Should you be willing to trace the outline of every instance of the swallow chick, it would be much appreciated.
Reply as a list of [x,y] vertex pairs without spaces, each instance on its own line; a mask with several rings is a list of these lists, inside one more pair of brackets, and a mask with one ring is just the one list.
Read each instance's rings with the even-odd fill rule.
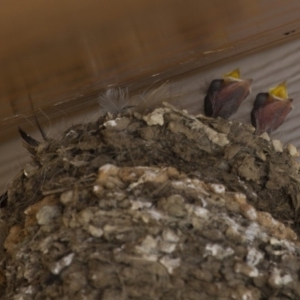
[[245,80],[240,78],[240,73],[239,69],[236,69],[231,72],[224,75],[223,79],[216,79],[211,82],[204,100],[204,107],[205,115],[211,117],[221,117],[227,119],[236,112],[243,101],[248,95],[250,92],[250,86],[253,80],[251,79],[247,79]]
[[269,134],[280,126],[281,126],[287,116],[293,107],[292,105],[293,99],[289,98],[285,81],[275,87],[271,88],[268,93],[259,93],[256,97],[253,108],[251,114],[251,120],[252,124],[256,129],[255,133],[260,136],[263,132],[267,132]]

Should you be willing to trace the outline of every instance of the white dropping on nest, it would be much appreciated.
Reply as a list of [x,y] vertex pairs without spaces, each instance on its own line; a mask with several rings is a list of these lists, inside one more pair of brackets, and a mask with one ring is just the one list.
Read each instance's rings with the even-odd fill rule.
[[223,194],[225,193],[225,189],[224,185],[218,184],[211,184],[210,186],[213,192],[217,194]]
[[199,206],[194,205],[190,204],[186,204],[185,207],[187,211],[191,214],[195,214],[194,215],[203,219],[208,219],[210,215],[209,211],[206,209]]
[[147,235],[140,245],[135,246],[135,249],[137,253],[142,255],[144,259],[152,261],[157,261],[158,255],[157,256],[158,248],[158,239],[153,237],[149,235]]
[[226,257],[230,256],[234,254],[234,250],[229,247],[228,247],[225,249],[221,246],[217,244],[207,244],[205,250],[206,248],[207,254],[207,255],[211,255],[216,258],[220,260],[224,259]]
[[174,269],[180,266],[180,262],[181,262],[180,258],[173,259],[167,256],[164,256],[158,261],[162,264],[167,268],[169,274],[172,274]]
[[292,277],[288,274],[281,275],[281,271],[279,269],[275,268],[274,268],[268,281],[269,285],[273,287],[274,288],[279,288],[293,281]]
[[58,275],[61,271],[64,268],[70,265],[72,262],[75,254],[73,253],[71,253],[65,256],[54,264],[54,265],[50,267],[51,271],[54,275]]
[[246,261],[249,265],[254,266],[255,266],[260,263],[260,261],[264,258],[264,254],[260,251],[255,248],[251,247],[252,248],[248,248],[248,253],[246,259]]

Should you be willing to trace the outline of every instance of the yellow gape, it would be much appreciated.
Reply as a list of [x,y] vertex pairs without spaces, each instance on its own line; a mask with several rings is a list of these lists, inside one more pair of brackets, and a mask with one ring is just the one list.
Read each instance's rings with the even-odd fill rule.
[[238,69],[236,69],[232,71],[223,75],[223,78],[226,79],[240,79],[240,70]]
[[277,87],[270,88],[269,93],[270,95],[276,97],[274,98],[283,99],[285,100],[288,99],[288,94],[286,84],[287,83],[283,82],[282,83],[276,86]]

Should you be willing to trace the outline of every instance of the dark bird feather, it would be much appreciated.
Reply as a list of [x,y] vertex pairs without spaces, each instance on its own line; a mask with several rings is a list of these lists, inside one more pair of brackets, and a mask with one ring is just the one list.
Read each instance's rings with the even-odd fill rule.
[[33,138],[24,131],[19,127],[18,126],[18,130],[23,140],[23,144],[24,146],[31,154],[35,155],[36,153],[36,149],[39,145],[41,143],[39,142]]

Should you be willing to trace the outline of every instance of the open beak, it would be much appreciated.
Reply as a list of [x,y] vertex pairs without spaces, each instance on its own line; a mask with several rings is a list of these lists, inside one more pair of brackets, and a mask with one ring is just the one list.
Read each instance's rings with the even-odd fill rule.
[[224,75],[222,79],[216,79],[211,82],[204,100],[204,107],[205,115],[211,117],[221,117],[227,119],[236,112],[243,101],[248,95],[250,91],[250,86],[252,82],[252,79],[245,80],[240,78],[240,73],[239,69],[236,69],[231,72]]
[[293,107],[292,104],[293,99],[289,99],[287,89],[285,81],[284,82],[270,89],[268,93],[259,93],[256,97],[253,108],[251,114],[251,118],[252,124],[256,129],[255,133],[259,135],[265,132],[270,133],[275,130],[280,126],[281,126],[287,116]]

